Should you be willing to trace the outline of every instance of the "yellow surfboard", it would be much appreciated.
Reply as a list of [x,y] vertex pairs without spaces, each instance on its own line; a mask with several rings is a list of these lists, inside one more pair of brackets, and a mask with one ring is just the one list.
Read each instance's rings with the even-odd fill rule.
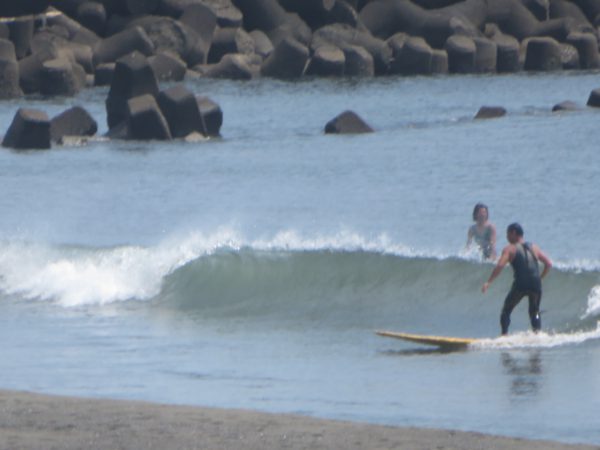
[[394,338],[416,343],[433,346],[437,347],[442,350],[463,350],[478,340],[474,338],[464,338],[440,336],[424,335],[387,331],[376,331],[376,334],[381,336]]

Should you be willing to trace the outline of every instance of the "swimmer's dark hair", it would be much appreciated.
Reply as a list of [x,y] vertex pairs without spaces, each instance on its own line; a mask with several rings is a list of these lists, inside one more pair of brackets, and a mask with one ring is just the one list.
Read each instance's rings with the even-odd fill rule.
[[514,231],[519,237],[523,237],[524,233],[522,226],[518,223],[515,222],[515,223],[510,224],[507,228],[507,234],[508,232],[512,232]]
[[488,215],[488,220],[489,218],[489,210],[487,205],[483,203],[477,203],[474,208],[472,215],[473,221],[476,221],[476,217],[479,210],[484,209],[485,209]]

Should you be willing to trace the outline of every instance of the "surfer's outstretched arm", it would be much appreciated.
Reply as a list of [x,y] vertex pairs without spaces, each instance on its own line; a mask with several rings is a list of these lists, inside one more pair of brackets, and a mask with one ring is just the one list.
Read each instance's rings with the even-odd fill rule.
[[483,285],[481,289],[484,294],[488,290],[489,286],[500,274],[506,265],[510,262],[511,256],[511,246],[509,245],[504,248],[500,257],[489,278]]

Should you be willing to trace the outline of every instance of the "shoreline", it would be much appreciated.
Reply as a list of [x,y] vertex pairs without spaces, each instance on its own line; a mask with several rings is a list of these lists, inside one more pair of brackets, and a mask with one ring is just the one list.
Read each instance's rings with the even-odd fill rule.
[[408,450],[421,449],[478,449],[579,450],[600,448],[596,446],[488,435],[480,433],[367,424],[315,418],[286,414],[274,414],[245,410],[223,409],[161,404],[138,401],[68,397],[7,390],[0,390],[0,448],[23,449],[152,449],[192,449],[196,448],[219,449],[392,449]]

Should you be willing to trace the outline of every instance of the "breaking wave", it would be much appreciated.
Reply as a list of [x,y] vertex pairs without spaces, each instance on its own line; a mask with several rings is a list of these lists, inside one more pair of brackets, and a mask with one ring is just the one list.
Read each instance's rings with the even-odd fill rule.
[[[349,232],[314,238],[305,238],[293,232],[283,232],[266,239],[247,240],[231,230],[222,230],[211,235],[192,234],[180,239],[170,239],[154,247],[126,246],[103,248],[43,245],[19,241],[0,242],[0,289],[3,295],[25,300],[50,302],[63,307],[96,307],[128,301],[153,307],[167,308],[201,316],[274,319],[280,322],[295,321],[314,325],[401,328],[415,332],[429,332],[433,329],[446,333],[464,335],[467,324],[475,337],[488,335],[496,330],[496,317],[510,280],[510,268],[484,297],[480,292],[481,283],[487,278],[492,266],[478,260],[475,255],[458,252],[454,255],[422,252],[393,242],[384,235],[371,239]],[[594,331],[600,315],[600,263],[596,261],[559,262],[544,284],[544,326],[565,333]]]

